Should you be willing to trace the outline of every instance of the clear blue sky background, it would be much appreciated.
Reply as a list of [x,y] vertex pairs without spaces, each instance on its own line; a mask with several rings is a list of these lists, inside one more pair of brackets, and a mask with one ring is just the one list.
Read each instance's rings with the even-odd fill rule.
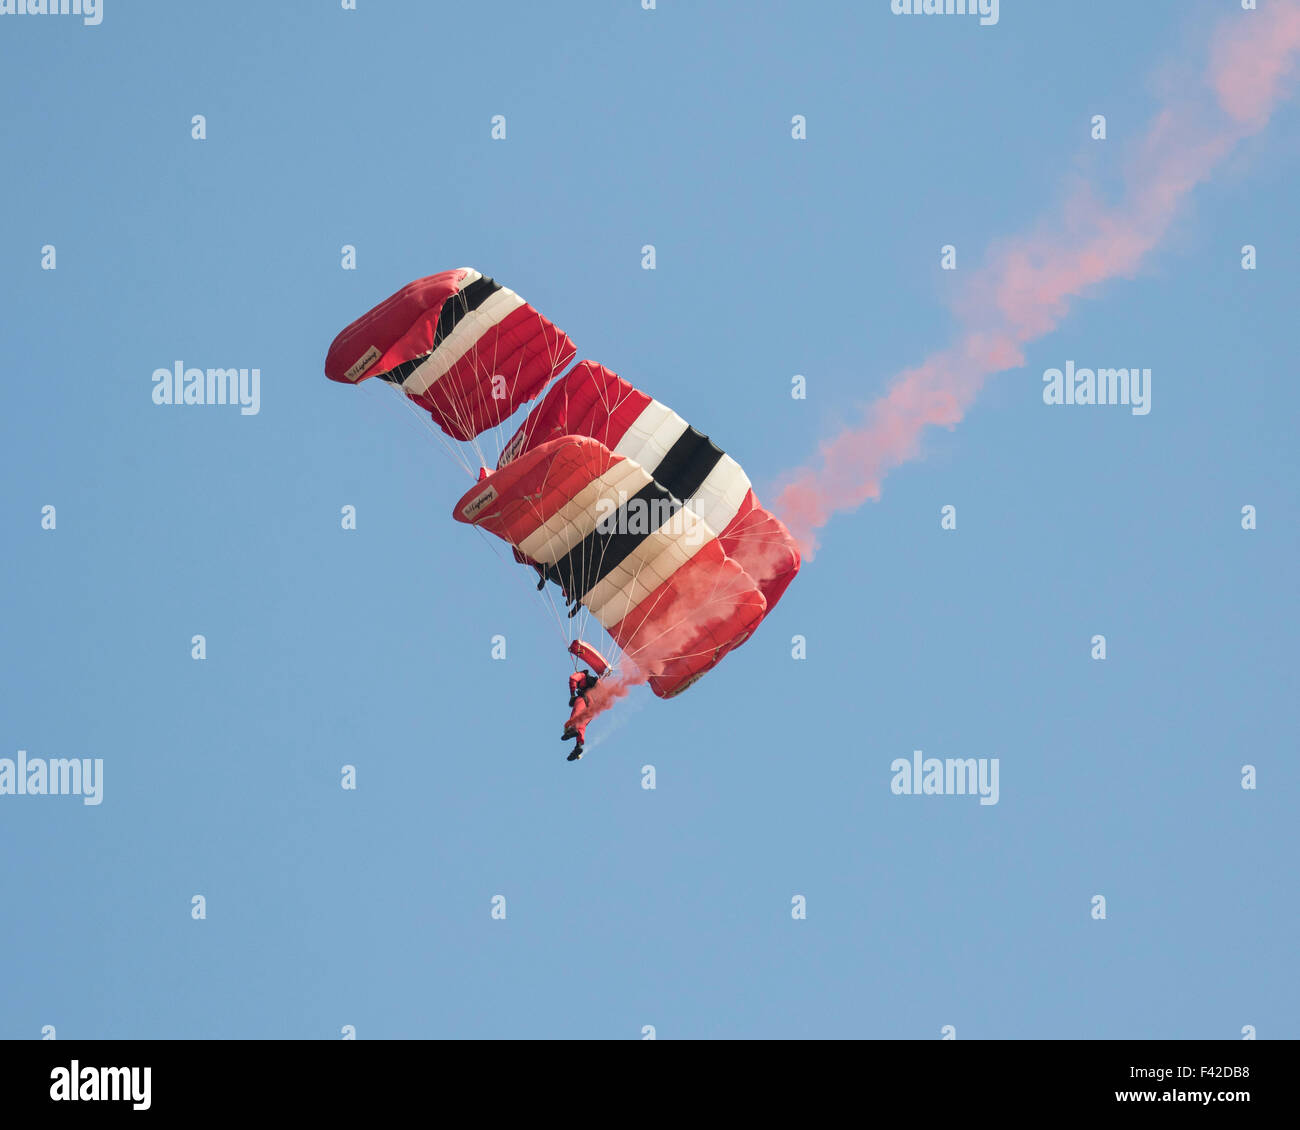
[[[1,418],[0,756],[104,758],[105,801],[0,797],[0,1036],[315,1037],[591,1037],[806,1037],[967,1038],[1300,1036],[1297,973],[1296,481],[1297,109],[1294,102],[1201,189],[1139,279],[1109,284],[985,392],[967,419],[886,481],[883,499],[831,524],[820,551],[755,638],[680,700],[636,699],[593,727],[590,756],[570,766],[557,739],[569,663],[527,577],[449,515],[468,480],[388,387],[332,385],[321,370],[333,334],[409,279],[470,264],[514,287],[572,335],[582,355],[613,367],[716,437],[763,488],[954,330],[938,248],[956,243],[964,267],[1052,206],[1083,157],[1105,178],[1156,107],[1151,76],[1188,53],[1236,2],[1004,2],[1000,25],[890,16],[887,0],[815,3],[573,0],[551,3],[182,4],[108,1],[101,27],[61,18],[0,18],[0,289],[8,407]],[[1154,368],[1153,412],[1043,407],[1040,373],[1065,362]],[[892,796],[889,763],[917,748],[937,757],[1000,757],[1001,802]],[[175,362],[262,369],[262,412],[154,406],[150,373]],[[1090,114],[1108,113],[1112,140],[1100,157],[1086,136]],[[1260,270],[1239,270],[1242,243],[1259,245]],[[959,530],[939,530],[942,505],[958,506]],[[1107,635],[1109,659],[1089,659],[1092,634]],[[809,140],[789,139],[794,113],[807,115]],[[658,270],[640,270],[642,244],[657,245]],[[1242,505],[1258,506],[1259,530],[1240,529]],[[358,507],[358,531],[340,530],[342,505]],[[340,270],[342,245],[357,246],[359,270]],[[1244,763],[1258,766],[1258,791],[1239,787]],[[496,113],[508,116],[508,141],[489,140]],[[790,399],[792,374],[808,377],[807,401]],[[342,765],[357,766],[358,791],[340,789]],[[190,659],[192,634],[207,635],[208,659]]]

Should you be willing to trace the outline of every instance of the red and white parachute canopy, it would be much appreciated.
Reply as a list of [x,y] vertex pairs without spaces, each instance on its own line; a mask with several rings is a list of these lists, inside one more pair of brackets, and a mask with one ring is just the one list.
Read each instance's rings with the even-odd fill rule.
[[[456,504],[454,517],[505,539],[519,559],[560,585],[584,620],[563,617],[545,587],[560,630],[581,635],[586,616],[596,620],[621,649],[623,657],[661,698],[680,693],[749,637],[799,571],[799,551],[783,524],[760,505],[741,466],[679,416],[602,366],[585,360],[554,384],[505,446],[497,465]],[[412,282],[347,327],[332,343],[325,366],[329,379],[349,384],[376,377],[395,385],[451,439],[472,442],[542,393],[577,353],[569,338],[515,293],[468,267]],[[570,650],[581,660],[590,646],[578,641]]]

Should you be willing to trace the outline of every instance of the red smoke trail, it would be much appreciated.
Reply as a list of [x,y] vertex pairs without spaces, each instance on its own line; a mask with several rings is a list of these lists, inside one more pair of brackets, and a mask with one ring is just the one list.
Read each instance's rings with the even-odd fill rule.
[[1127,163],[1125,192],[1119,203],[1109,206],[1097,202],[1084,186],[1071,194],[1057,216],[997,249],[972,281],[969,300],[959,313],[970,328],[952,345],[897,375],[887,393],[865,409],[863,422],[820,445],[820,462],[785,475],[773,511],[785,522],[810,559],[817,546],[815,532],[835,514],[879,497],[881,480],[889,470],[918,455],[921,434],[927,426],[955,426],[990,375],[1024,365],[1023,345],[1054,331],[1075,300],[1109,279],[1132,276],[1161,239],[1190,191],[1208,176],[1238,142],[1262,129],[1284,94],[1300,45],[1300,9],[1294,0],[1275,0],[1266,10],[1241,11],[1215,29],[1214,44],[1202,85],[1168,98]]

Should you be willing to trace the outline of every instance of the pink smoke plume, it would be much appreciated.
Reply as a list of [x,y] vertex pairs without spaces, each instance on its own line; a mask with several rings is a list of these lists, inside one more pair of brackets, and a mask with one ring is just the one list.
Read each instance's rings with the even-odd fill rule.
[[1083,186],[1070,193],[1058,215],[995,249],[973,280],[959,315],[968,328],[956,343],[896,375],[885,395],[866,407],[863,422],[821,444],[819,462],[783,475],[773,510],[786,524],[810,559],[817,547],[816,533],[837,511],[851,510],[880,495],[880,481],[889,470],[919,455],[921,434],[928,426],[953,426],[960,421],[989,376],[1024,364],[1023,346],[1056,329],[1074,301],[1109,279],[1132,276],[1163,237],[1189,192],[1209,175],[1239,141],[1261,130],[1286,92],[1300,46],[1300,8],[1294,0],[1279,0],[1266,10],[1238,12],[1216,28],[1203,83],[1168,98],[1127,162],[1124,193],[1118,204],[1103,205]]

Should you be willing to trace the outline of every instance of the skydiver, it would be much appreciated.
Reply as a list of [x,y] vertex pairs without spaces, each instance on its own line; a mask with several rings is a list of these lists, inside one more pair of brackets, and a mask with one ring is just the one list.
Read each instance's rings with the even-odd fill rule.
[[586,693],[597,684],[598,678],[585,669],[573,673],[568,680],[570,695],[569,702],[571,714],[565,725],[562,740],[577,739],[574,747],[567,757],[568,761],[580,760],[583,755],[586,728],[591,707]]

